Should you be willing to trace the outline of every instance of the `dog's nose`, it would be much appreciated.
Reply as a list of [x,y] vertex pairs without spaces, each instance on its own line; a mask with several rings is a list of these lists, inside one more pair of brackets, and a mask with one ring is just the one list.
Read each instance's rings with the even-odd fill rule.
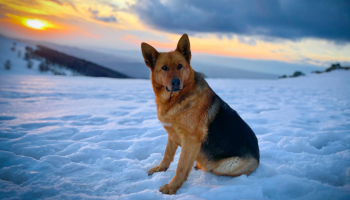
[[172,79],[171,82],[172,87],[179,87],[180,85],[180,79],[178,78],[174,78],[176,79]]

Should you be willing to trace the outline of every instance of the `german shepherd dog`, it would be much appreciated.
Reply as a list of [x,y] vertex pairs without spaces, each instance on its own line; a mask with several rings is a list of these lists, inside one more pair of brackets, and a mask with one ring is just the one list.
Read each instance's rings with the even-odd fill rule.
[[218,96],[209,86],[201,74],[193,70],[190,64],[191,56],[190,43],[187,33],[180,38],[175,51],[165,53],[161,53],[147,43],[141,43],[142,52],[146,65],[151,69],[151,79],[153,88],[156,98],[157,112],[158,118],[168,133],[168,138],[164,156],[159,165],[149,170],[148,175],[158,172],[166,171],[172,162],[178,146],[181,146],[181,151],[175,175],[168,185],[167,183],[158,190],[164,194],[175,194],[186,180],[195,161],[196,161],[195,170],[200,169],[207,172],[211,172],[217,175],[236,176],[251,174],[258,166],[260,157],[258,143],[256,136],[252,130],[233,109]]

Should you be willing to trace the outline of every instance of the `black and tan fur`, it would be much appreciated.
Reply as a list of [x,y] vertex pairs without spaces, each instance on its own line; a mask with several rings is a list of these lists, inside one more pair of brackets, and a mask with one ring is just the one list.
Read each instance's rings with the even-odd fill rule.
[[170,183],[161,187],[160,191],[165,194],[175,194],[186,180],[195,160],[196,162],[195,169],[200,169],[208,172],[212,172],[217,175],[238,176],[244,174],[249,175],[259,166],[259,150],[257,138],[251,129],[230,106],[223,101],[208,85],[203,76],[193,70],[190,64],[191,57],[190,44],[187,34],[184,34],[179,41],[176,50],[166,53],[160,53],[150,45],[143,42],[141,46],[143,56],[146,64],[151,70],[151,79],[154,92],[156,97],[157,113],[159,119],[168,133],[168,139],[167,144],[163,158],[159,165],[149,170],[149,176],[156,172],[166,171],[173,159],[178,146],[181,146],[181,151],[176,173]]

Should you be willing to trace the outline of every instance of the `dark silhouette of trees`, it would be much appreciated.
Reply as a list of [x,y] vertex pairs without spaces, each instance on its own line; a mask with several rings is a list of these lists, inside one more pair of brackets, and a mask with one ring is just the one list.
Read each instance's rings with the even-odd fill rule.
[[50,71],[48,70],[50,69],[48,63],[46,61],[42,61],[39,66],[39,71],[44,72]]
[[33,58],[34,54],[33,56],[34,51],[31,47],[27,46],[25,48],[25,54],[24,58],[25,60],[29,60],[29,59]]
[[287,76],[288,75],[283,75],[277,78],[283,78],[292,77],[305,76],[305,74],[303,72],[299,71],[295,71],[293,75]]
[[[325,72],[329,72],[335,70],[341,69],[345,70],[349,70],[350,68],[350,67],[344,67],[340,65],[342,64],[338,63],[334,63],[328,68],[324,71]],[[323,71],[314,71],[310,73],[315,73],[319,74],[323,73]]]
[[[55,64],[60,66],[64,66],[67,68],[86,76],[101,77],[124,78],[129,78],[129,77],[123,74],[118,72],[99,65],[88,61],[71,56],[39,45],[37,49],[33,52],[33,56],[35,57],[44,58],[47,60],[47,64]],[[41,68],[46,69],[43,64]],[[40,65],[39,68],[40,70]]]
[[33,62],[30,60],[28,60],[27,64],[27,68],[30,69],[33,67]]
[[295,71],[293,75],[292,75],[288,77],[293,77],[304,76],[305,74],[303,72],[299,71]]
[[331,65],[332,66],[328,68],[324,71],[327,72],[329,72],[333,70],[339,69],[343,69],[347,70],[350,69],[350,67],[342,67],[340,63],[335,63]]
[[14,41],[12,48],[11,49],[12,51],[16,51],[16,43]]
[[9,60],[7,60],[4,64],[5,69],[10,70],[11,68],[11,61]]

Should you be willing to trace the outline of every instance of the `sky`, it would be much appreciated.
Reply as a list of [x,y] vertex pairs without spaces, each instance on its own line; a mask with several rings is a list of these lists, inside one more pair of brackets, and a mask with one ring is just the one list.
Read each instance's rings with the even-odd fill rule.
[[271,0],[267,1],[253,0],[218,0],[214,1],[204,0],[39,0],[0,0],[0,34],[14,38],[21,38],[33,40],[47,41],[58,44],[97,50],[107,49],[112,52],[129,51],[140,51],[140,42],[147,42],[160,51],[167,51],[174,50],[179,39],[184,32],[190,36],[192,54],[199,59],[213,63],[218,62],[228,65],[238,61],[245,61],[241,67],[262,72],[272,72],[262,66],[273,65],[282,68],[286,65],[295,66],[329,67],[331,63],[339,62],[344,65],[350,65],[350,2],[346,0]]

